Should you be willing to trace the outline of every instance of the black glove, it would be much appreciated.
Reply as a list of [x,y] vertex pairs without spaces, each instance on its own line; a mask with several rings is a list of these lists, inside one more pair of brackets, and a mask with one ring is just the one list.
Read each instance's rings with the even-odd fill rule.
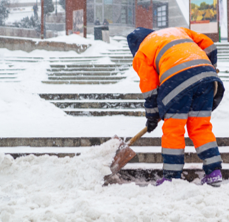
[[147,117],[147,121],[146,124],[147,128],[147,132],[149,132],[149,133],[155,129],[157,127],[158,123],[158,119],[153,117]]

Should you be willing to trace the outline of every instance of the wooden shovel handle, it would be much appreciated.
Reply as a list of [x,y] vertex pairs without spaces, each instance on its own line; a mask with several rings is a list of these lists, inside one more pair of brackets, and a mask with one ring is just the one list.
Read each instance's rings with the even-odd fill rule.
[[[127,145],[131,146],[132,144],[144,135],[147,131],[147,126],[144,128],[137,134],[127,142]],[[162,120],[160,119],[157,121],[159,122]]]
[[147,131],[147,127],[144,128],[137,134],[126,143],[130,146],[137,140],[144,135]]

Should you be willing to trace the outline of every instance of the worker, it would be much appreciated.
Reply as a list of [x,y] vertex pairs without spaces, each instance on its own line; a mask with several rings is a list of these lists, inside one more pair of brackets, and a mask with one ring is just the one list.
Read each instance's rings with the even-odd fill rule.
[[145,102],[144,104],[145,108],[147,121],[146,124],[148,133],[152,131],[157,127],[159,119],[165,120],[162,127],[163,135],[161,140],[162,146],[163,168],[163,176],[160,180],[156,181],[156,185],[160,185],[166,181],[172,181],[173,178],[181,178],[181,174],[184,166],[185,130],[186,125],[188,134],[193,143],[199,158],[203,160],[203,168],[205,175],[200,182],[215,186],[219,186],[222,181],[221,168],[222,159],[221,158],[215,136],[212,131],[212,125],[210,121],[211,113],[219,104],[222,99],[224,92],[224,87],[222,82],[216,73],[217,59],[217,51],[216,47],[211,39],[205,35],[182,27],[167,28],[155,31],[153,30],[139,27],[127,36],[128,45],[134,58],[133,61],[133,67],[140,78],[140,86]]

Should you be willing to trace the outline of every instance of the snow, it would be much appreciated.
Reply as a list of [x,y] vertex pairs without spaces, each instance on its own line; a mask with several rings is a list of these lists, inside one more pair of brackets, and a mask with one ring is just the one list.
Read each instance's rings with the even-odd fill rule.
[[36,222],[47,221],[58,221],[62,222],[67,221],[85,222],[92,221],[104,222],[109,221],[128,221],[139,222],[155,221],[159,222],[166,221],[193,221],[194,217],[196,222],[208,221],[229,221],[228,205],[229,185],[226,180],[218,189],[206,185],[202,186],[195,185],[199,182],[196,178],[195,183],[191,183],[181,180],[175,180],[171,183],[166,182],[161,186],[157,187],[150,185],[143,187],[139,187],[133,183],[121,185],[112,185],[105,187],[102,186],[103,176],[110,174],[109,165],[117,145],[114,139],[100,146],[92,148],[78,157],[70,158],[60,158],[44,156],[40,157],[36,157],[32,155],[13,160],[11,156],[0,154],[0,220],[5,222],[18,221],[32,221]]
[[[21,147],[13,148],[2,148],[0,155],[0,221],[5,222],[28,221],[39,222],[45,221],[60,222],[105,222],[109,221],[114,222],[160,222],[164,221],[173,222],[185,221],[210,222],[229,220],[229,206],[228,202],[229,188],[229,181],[224,181],[221,187],[217,189],[206,185],[198,186],[201,180],[197,179],[192,183],[182,180],[175,180],[171,183],[167,182],[161,186],[156,187],[151,184],[142,188],[133,183],[103,187],[103,177],[111,172],[109,168],[118,145],[118,141],[113,139],[99,146],[85,147],[81,155],[73,158],[60,158],[45,155],[40,157],[32,155],[15,159],[3,152],[36,152],[38,148]],[[13,63],[17,67],[25,68],[19,73],[18,83],[0,82],[0,137],[82,137],[86,136],[101,137],[111,137],[116,134],[125,137],[134,135],[145,126],[145,117],[126,117],[122,116],[108,117],[74,117],[66,115],[63,110],[57,108],[49,102],[39,97],[38,93],[140,93],[138,83],[133,81],[139,79],[131,67],[125,74],[128,78],[113,85],[58,85],[45,85],[40,82],[47,79],[46,68],[50,65],[46,59],[50,57],[58,57],[100,55],[108,50],[120,47],[123,44],[112,39],[113,44],[102,43],[88,39],[92,46],[84,53],[79,55],[74,52],[53,52],[41,50],[36,50],[30,53],[0,49],[1,61],[1,67],[9,69],[6,59],[10,57],[45,57],[38,63]],[[228,137],[229,96],[228,91],[229,83],[225,82],[226,91],[224,99],[217,110],[213,114],[212,118],[214,134],[218,137]],[[158,128],[152,133],[145,136],[161,137],[161,121]],[[136,167],[148,168],[161,168],[161,165],[148,165],[144,164]],[[67,147],[61,152],[77,152],[76,148]],[[77,38],[65,36],[66,42],[71,41],[80,42]],[[185,167],[200,169],[200,165],[191,164]],[[109,59],[106,57],[98,62],[102,63],[110,63]],[[39,148],[40,152],[50,152],[50,148]],[[229,68],[226,62],[218,65],[225,69]],[[188,147],[186,151],[191,152],[194,147]],[[228,164],[223,164],[224,169],[228,169]],[[59,148],[55,148],[52,152],[59,152]],[[142,150],[149,151],[149,146]],[[135,147],[136,151],[142,148]],[[155,152],[153,147],[150,152]],[[156,146],[158,153],[160,148]]]

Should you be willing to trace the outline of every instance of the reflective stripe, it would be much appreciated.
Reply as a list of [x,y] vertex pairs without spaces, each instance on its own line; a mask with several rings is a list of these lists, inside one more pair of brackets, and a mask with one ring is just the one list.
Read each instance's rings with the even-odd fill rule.
[[217,77],[217,74],[214,72],[204,72],[190,78],[179,85],[174,89],[166,96],[164,98],[162,101],[165,106],[175,97],[181,92],[193,84],[207,77]]
[[194,60],[187,62],[182,63],[171,68],[165,72],[160,76],[160,83],[162,83],[166,78],[175,73],[186,68],[197,65],[204,64],[208,64],[212,65],[212,64],[209,60],[201,59],[197,59],[199,60]]
[[208,158],[203,161],[203,165],[208,165],[219,162],[222,162],[221,156],[219,155],[217,156],[213,156],[215,157]]
[[159,72],[159,62],[164,53],[170,48],[174,46],[175,45],[182,43],[191,42],[193,42],[193,40],[189,39],[180,39],[173,41],[167,44],[161,49],[156,58],[156,67],[158,74]]
[[158,111],[159,113],[158,108],[145,108],[146,112],[149,113],[158,113]]
[[172,113],[166,113],[164,117],[166,119],[172,118],[175,119],[187,119],[188,118],[188,114],[186,113],[180,113],[182,114],[174,113],[176,114]]
[[155,90],[147,91],[149,92],[142,93],[144,99],[145,99],[152,96],[153,95],[157,95],[157,89],[153,89]]
[[204,50],[207,55],[211,53],[213,51],[217,49],[215,45],[213,43],[212,45],[204,49]]
[[197,148],[196,149],[197,154],[199,154],[209,149],[213,148],[218,147],[217,142],[211,142],[207,143]]
[[184,149],[174,149],[162,148],[162,154],[175,155],[184,155]]
[[211,115],[211,111],[190,111],[188,114],[189,117],[210,117]]
[[163,166],[163,170],[174,171],[182,171],[183,169],[184,164],[165,164],[164,162]]
[[213,64],[214,67],[216,68],[217,67],[217,63]]

